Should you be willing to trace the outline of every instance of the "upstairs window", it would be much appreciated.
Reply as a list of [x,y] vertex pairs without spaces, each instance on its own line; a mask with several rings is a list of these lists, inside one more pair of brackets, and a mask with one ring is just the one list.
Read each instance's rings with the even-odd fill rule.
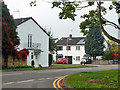
[[63,50],[63,46],[59,46],[58,45],[57,50]]
[[79,51],[80,50],[80,46],[76,46],[76,50]]
[[66,49],[67,50],[71,50],[71,46],[67,46]]
[[32,34],[28,34],[28,47],[32,47]]

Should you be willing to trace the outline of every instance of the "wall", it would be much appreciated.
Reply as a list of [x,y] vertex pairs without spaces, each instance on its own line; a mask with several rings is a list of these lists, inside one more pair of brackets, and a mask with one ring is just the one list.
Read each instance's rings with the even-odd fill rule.
[[101,64],[102,65],[113,64],[113,60],[92,60],[92,64],[98,65]]
[[[13,66],[13,58],[14,57],[10,56],[8,58],[8,67],[12,67],[23,66],[27,66],[27,60],[23,61],[22,59],[18,60],[19,59],[15,59],[14,64]],[[3,62],[4,59],[2,57],[2,64],[4,64],[4,60]]]

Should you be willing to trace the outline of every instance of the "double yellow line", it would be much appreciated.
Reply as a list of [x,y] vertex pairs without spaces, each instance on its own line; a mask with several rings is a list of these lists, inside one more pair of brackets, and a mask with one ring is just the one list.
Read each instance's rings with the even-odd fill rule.
[[62,76],[58,78],[55,80],[54,79],[53,86],[53,87],[57,89],[57,90],[62,89],[60,90],[64,90],[60,85],[60,81],[64,79],[64,78],[68,76],[69,75],[64,75],[66,76]]

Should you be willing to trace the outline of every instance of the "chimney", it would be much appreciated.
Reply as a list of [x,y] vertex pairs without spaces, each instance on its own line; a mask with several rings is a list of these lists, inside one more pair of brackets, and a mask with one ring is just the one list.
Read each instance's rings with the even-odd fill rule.
[[72,34],[70,34],[69,36],[70,40],[72,38]]

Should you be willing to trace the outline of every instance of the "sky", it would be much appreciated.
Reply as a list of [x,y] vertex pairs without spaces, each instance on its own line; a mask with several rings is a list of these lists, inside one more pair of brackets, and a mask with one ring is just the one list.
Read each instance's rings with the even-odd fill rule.
[[[44,29],[45,27],[48,32],[49,30],[53,33],[53,37],[55,38],[68,37],[70,33],[74,37],[82,37],[83,35],[84,34],[80,33],[80,27],[79,29],[80,22],[81,22],[84,20],[79,17],[84,14],[89,12],[89,10],[94,9],[97,7],[95,6],[94,6],[80,10],[75,13],[77,13],[77,17],[75,19],[77,20],[73,21],[70,19],[59,19],[59,13],[61,10],[57,8],[52,8],[51,9],[52,5],[53,4],[46,2],[51,0],[37,0],[37,6],[34,6],[32,7],[28,4],[33,0],[4,0],[5,4],[7,4],[9,11],[10,9],[10,14],[14,16],[12,17],[16,18],[14,19],[19,18],[32,17],[39,23],[40,27],[41,25]],[[115,12],[115,10],[111,10],[113,11],[109,11],[107,15],[104,17],[107,18],[109,20],[110,20],[116,23],[117,25],[118,21],[117,23],[118,16]],[[109,26],[108,27],[104,27],[106,28],[108,33],[113,36],[117,38],[118,36],[118,30],[114,30],[114,32],[113,33],[113,29],[115,29]],[[107,7],[108,7],[109,4],[110,6],[111,1],[106,1],[104,6]],[[82,6],[83,5],[87,4],[87,2],[82,2]],[[18,11],[20,12],[15,12]]]

